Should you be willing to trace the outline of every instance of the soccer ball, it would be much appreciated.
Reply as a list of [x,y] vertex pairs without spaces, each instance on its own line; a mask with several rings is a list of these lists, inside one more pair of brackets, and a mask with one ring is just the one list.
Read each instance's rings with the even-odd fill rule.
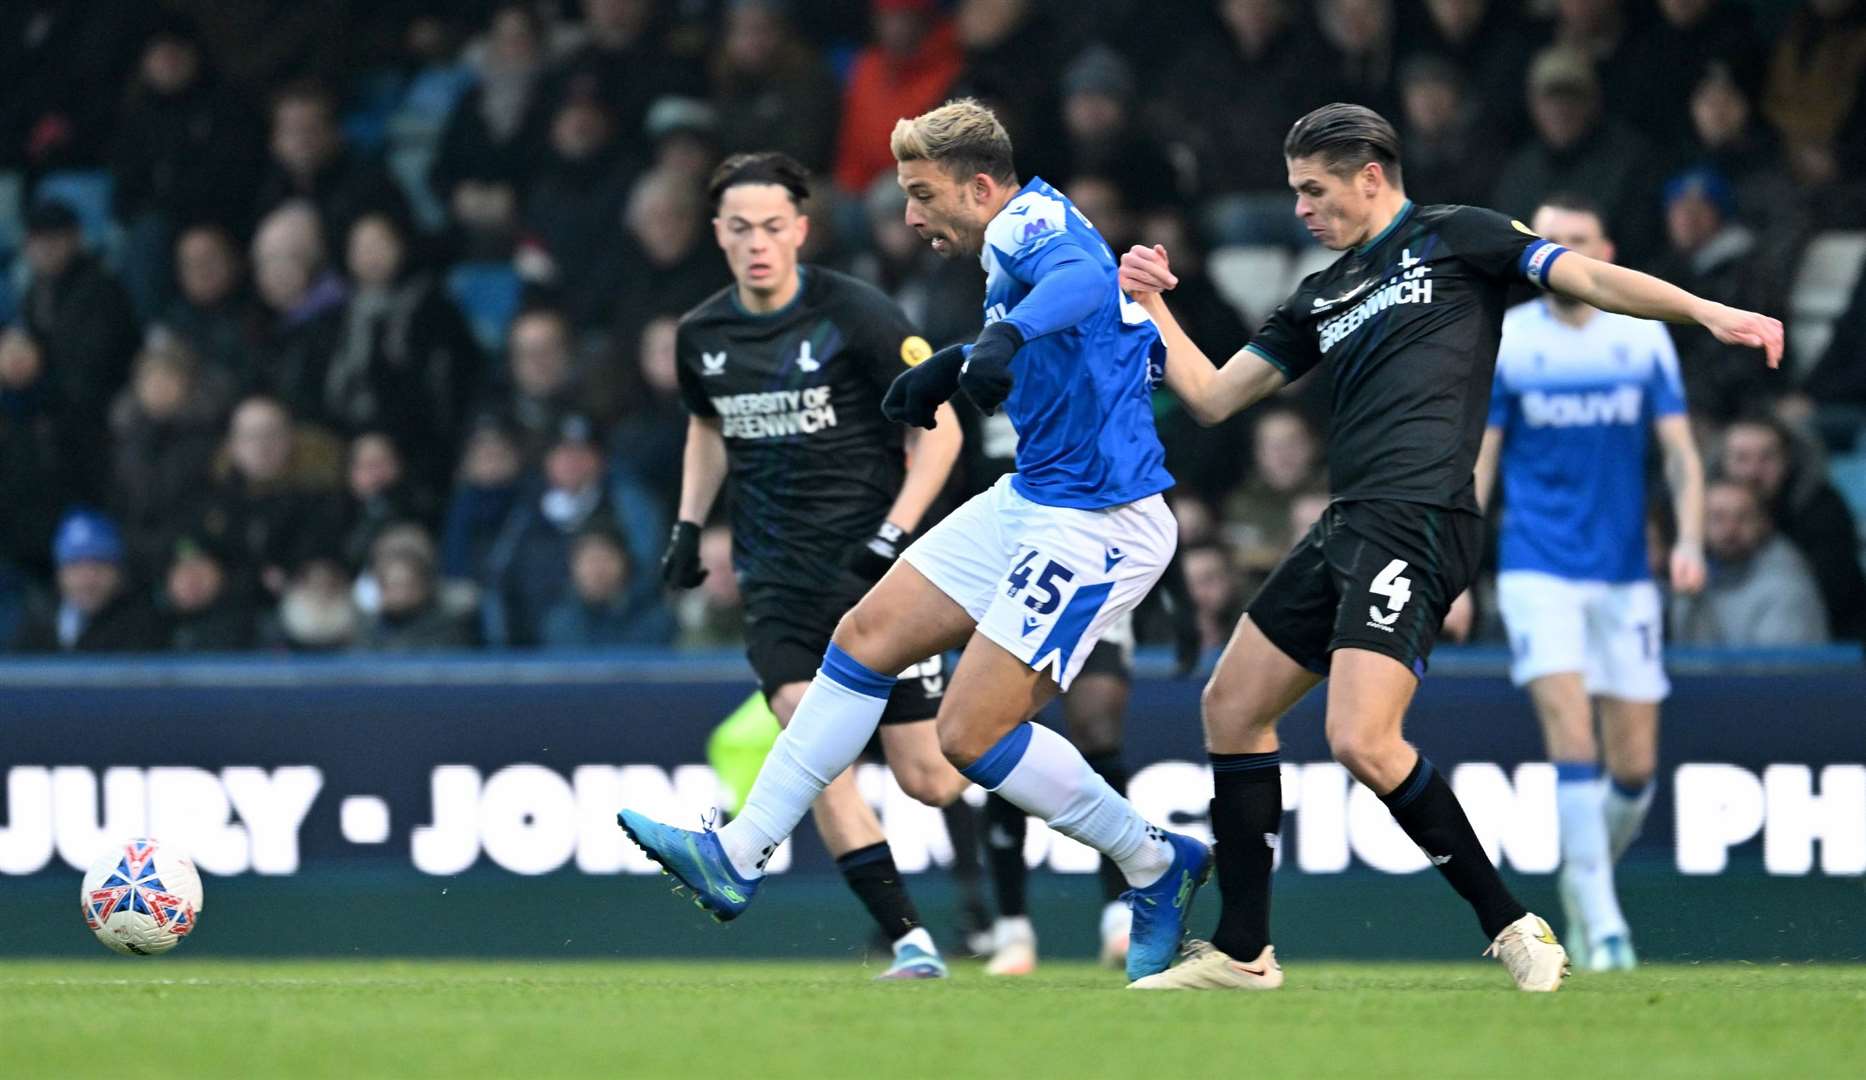
[[151,838],[138,838],[112,846],[96,859],[82,881],[80,900],[86,924],[108,948],[125,955],[156,955],[169,951],[195,929],[203,903],[202,882],[191,860]]

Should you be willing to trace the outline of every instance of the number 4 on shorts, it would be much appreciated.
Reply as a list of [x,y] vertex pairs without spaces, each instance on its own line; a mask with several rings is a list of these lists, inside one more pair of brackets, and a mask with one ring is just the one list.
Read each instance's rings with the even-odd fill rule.
[[1412,596],[1410,579],[1399,575],[1409,566],[1405,560],[1393,559],[1375,577],[1369,587],[1369,592],[1374,595],[1387,597],[1387,609],[1394,614],[1382,616],[1377,610],[1369,612],[1384,625],[1389,625]]

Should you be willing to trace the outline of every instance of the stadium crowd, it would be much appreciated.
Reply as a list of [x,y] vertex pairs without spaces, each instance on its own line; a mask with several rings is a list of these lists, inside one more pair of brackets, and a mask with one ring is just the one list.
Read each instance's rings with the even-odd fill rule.
[[[1716,300],[1782,315],[1811,237],[1866,224],[1866,1],[1761,5],[1718,0],[1171,0],[460,0],[20,1],[0,7],[0,642],[24,651],[369,650],[737,643],[737,599],[724,529],[704,534],[705,585],[686,595],[663,594],[653,570],[675,506],[685,419],[675,388],[675,319],[730,280],[711,233],[703,181],[722,154],[781,148],[817,173],[809,258],[861,274],[894,296],[937,348],[977,332],[983,283],[976,268],[940,260],[903,225],[887,137],[895,120],[967,93],[1001,110],[1022,170],[1062,186],[1114,245],[1166,243],[1181,281],[1172,302],[1194,337],[1215,353],[1241,346],[1266,310],[1222,287],[1212,252],[1270,252],[1274,266],[1321,265],[1292,215],[1279,147],[1292,118],[1331,99],[1362,102],[1395,119],[1405,140],[1404,184],[1418,201],[1486,204],[1526,220],[1544,195],[1577,192],[1602,207],[1622,258]],[[1775,373],[1692,328],[1675,331],[1692,413],[1713,472],[1706,508],[1711,587],[1671,611],[1675,641],[1735,645],[1858,640],[1866,630],[1866,590],[1854,517],[1826,462],[1853,452],[1866,415],[1866,274],[1823,349]],[[1257,581],[1325,505],[1325,372],[1233,423],[1201,429],[1161,390],[1155,408],[1174,474],[1186,573],[1207,645],[1219,645]],[[1651,527],[1662,582],[1666,507],[1659,487]],[[1495,640],[1500,624],[1485,613],[1473,633]],[[1288,281],[1256,286],[1275,303]]]

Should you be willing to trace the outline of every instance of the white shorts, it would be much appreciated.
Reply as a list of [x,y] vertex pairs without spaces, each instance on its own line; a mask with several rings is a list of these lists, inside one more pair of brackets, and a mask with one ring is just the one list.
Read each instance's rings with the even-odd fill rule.
[[1097,642],[1148,594],[1170,561],[1177,545],[1177,524],[1164,499],[1156,494],[1132,503],[1094,510],[1047,506],[1030,501],[1015,491],[1010,474],[967,502],[908,548],[902,557],[971,616],[980,632],[1037,671],[1046,671],[1066,690]]
[[1622,583],[1571,580],[1533,571],[1505,571],[1498,576],[1497,601],[1512,645],[1511,681],[1519,687],[1545,675],[1581,672],[1588,693],[1635,702],[1659,702],[1668,696],[1670,688],[1661,659],[1662,605],[1657,587],[1650,581]]

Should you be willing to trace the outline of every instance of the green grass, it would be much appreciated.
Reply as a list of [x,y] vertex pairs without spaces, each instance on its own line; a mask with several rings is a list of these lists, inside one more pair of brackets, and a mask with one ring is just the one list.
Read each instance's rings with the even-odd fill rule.
[[1625,976],[1575,976],[1558,995],[1519,995],[1492,961],[1451,965],[1311,964],[1290,968],[1287,988],[1271,995],[1124,993],[1118,977],[1082,964],[1050,964],[1026,980],[990,980],[969,966],[948,983],[873,985],[856,964],[672,962],[570,963],[103,961],[10,962],[0,967],[0,1075],[64,1077],[127,1070],[155,1077],[549,1076],[767,1078],[1163,1077],[1532,1077],[1859,1076],[1866,1053],[1866,967],[1653,966]]

